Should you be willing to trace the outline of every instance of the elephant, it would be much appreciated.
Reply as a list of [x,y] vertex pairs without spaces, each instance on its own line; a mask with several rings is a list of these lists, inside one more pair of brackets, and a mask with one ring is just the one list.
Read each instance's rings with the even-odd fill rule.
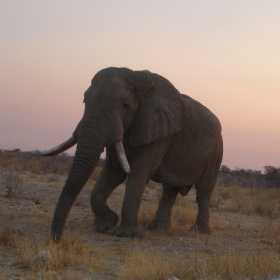
[[[115,228],[114,235],[120,237],[133,237],[141,235],[142,231],[138,225],[138,213],[144,189],[150,179],[162,185],[162,195],[153,221],[149,224],[148,229],[152,230],[161,228],[167,230],[171,225],[171,210],[178,193],[184,196],[195,186],[198,211],[195,223],[189,230],[210,234],[209,219],[209,207],[210,197],[215,184],[222,159],[223,151],[223,144],[220,121],[211,111],[197,101],[186,95],[181,94],[168,80],[157,74],[146,70],[142,71],[136,71],[126,68],[109,67],[98,72],[93,78],[90,86],[84,93],[85,110],[83,115],[72,135],[68,140],[56,147],[42,153],[41,156],[49,156],[58,154],[77,144],[76,151],[70,171],[56,206],[52,223],[51,232],[52,239],[57,242],[61,240],[64,226],[73,203],[94,170],[102,152],[106,149],[105,165],[91,193],[90,199],[91,207],[95,217],[94,222],[94,227],[97,232],[103,232]],[[111,192],[126,180],[126,184],[120,224],[118,215],[105,203]]]

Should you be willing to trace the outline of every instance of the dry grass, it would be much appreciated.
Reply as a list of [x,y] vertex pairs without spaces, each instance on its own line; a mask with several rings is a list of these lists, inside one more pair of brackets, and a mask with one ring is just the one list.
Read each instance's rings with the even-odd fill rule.
[[[21,233],[12,229],[7,227],[1,231],[0,238],[1,245],[13,247],[17,249],[18,260],[15,264],[17,268],[29,271],[29,279],[33,279],[39,276],[43,279],[84,279],[84,275],[93,275],[101,272],[108,271],[116,279],[143,280],[147,279],[160,280],[166,280],[173,276],[179,279],[244,279],[249,276],[255,279],[267,279],[272,276],[280,274],[280,251],[275,250],[276,246],[264,251],[260,248],[256,250],[253,255],[251,252],[218,252],[214,253],[204,249],[201,251],[194,251],[190,254],[177,255],[176,251],[171,252],[164,249],[151,249],[149,245],[139,241],[133,242],[133,246],[129,251],[126,247],[116,249],[105,246],[102,247],[90,246],[86,240],[82,240],[76,237],[65,237],[61,243],[56,244],[48,240],[44,241],[35,240],[31,241]],[[41,250],[47,250],[51,253],[52,259],[48,262],[40,261],[36,257]],[[108,264],[108,259],[113,256],[118,263],[119,270],[118,273]],[[280,245],[280,235],[278,234],[277,240]]]
[[[0,233],[0,245],[8,247],[12,247],[16,249],[18,258],[17,262],[15,263],[16,267],[27,270],[33,275],[40,275],[46,277],[52,271],[61,272],[62,270],[64,275],[67,270],[70,278],[70,272],[72,273],[79,271],[86,275],[86,274],[90,273],[103,271],[105,266],[107,257],[109,253],[109,248],[93,247],[88,245],[76,237],[65,237],[58,245],[49,240],[31,240],[26,236],[24,236],[19,232],[9,227],[5,227]],[[46,261],[43,259],[38,258],[38,254],[43,251],[50,251],[51,259]]]
[[[13,264],[23,271],[28,271],[29,279],[38,278],[38,274],[42,279],[83,279],[88,275],[93,279],[102,279],[105,270],[113,279],[167,279],[173,276],[179,279],[244,279],[248,276],[260,279],[266,279],[274,275],[280,274],[280,235],[279,226],[272,225],[271,218],[265,223],[263,228],[255,238],[259,241],[256,249],[248,252],[237,248],[237,252],[225,249],[225,245],[220,245],[219,237],[225,230],[230,236],[226,242],[230,243],[237,233],[233,227],[229,227],[226,221],[212,213],[211,218],[211,227],[217,238],[213,237],[206,238],[200,235],[186,235],[188,228],[195,222],[197,206],[194,202],[195,193],[193,191],[188,199],[179,196],[172,212],[172,228],[168,234],[157,230],[151,237],[148,233],[143,241],[128,240],[121,243],[122,245],[117,247],[110,245],[103,246],[90,244],[89,239],[70,237],[66,234],[61,243],[55,244],[49,240],[45,240],[41,238],[32,238],[18,230],[7,227],[0,232],[0,243],[3,248],[12,247],[17,251],[17,261]],[[157,194],[157,190],[150,190],[146,192],[146,197],[153,197],[149,201],[143,201],[140,212],[140,223],[144,228],[153,218],[158,198],[152,196]],[[45,249],[51,253],[52,259],[48,262],[40,261],[36,256]],[[174,243],[175,247],[167,250],[162,247],[162,243],[158,246],[153,236],[164,240],[165,244]],[[182,247],[178,246],[178,236],[183,236],[187,243],[182,243]],[[209,243],[214,242],[216,249],[209,249]],[[116,197],[110,201],[120,203],[121,198]],[[184,252],[191,244],[194,248],[189,252]],[[134,244],[128,250],[127,244]],[[107,238],[105,234],[103,240]]]
[[9,226],[6,226],[1,230],[0,235],[0,244],[6,246],[17,246],[19,238],[19,236],[22,234],[17,230],[13,229]]
[[120,273],[118,279],[141,280],[151,279],[158,280],[168,279],[173,276],[182,279],[244,279],[249,276],[253,276],[256,279],[266,279],[274,275],[280,274],[280,255],[272,250],[265,252],[259,252],[253,255],[249,253],[237,253],[223,254],[219,253],[212,256],[206,253],[196,253],[179,257],[175,255],[170,255],[165,252],[158,250],[152,252],[136,251],[126,257],[125,261],[124,268]]
[[273,218],[279,217],[280,213],[280,193],[279,189],[273,189],[243,188],[239,186],[230,187],[226,188],[225,187],[217,186],[212,196],[212,206],[221,210],[226,211],[232,212],[236,212],[248,215],[259,215],[268,217]]
[[[143,239],[118,238],[113,236],[113,229],[105,234],[96,233],[93,228],[93,221],[89,201],[90,191],[101,170],[97,168],[72,208],[66,224],[62,243],[56,244],[50,241],[49,234],[53,211],[66,177],[61,170],[56,174],[43,172],[44,163],[40,164],[37,171],[31,172],[36,167],[37,159],[31,160],[23,172],[24,161],[17,161],[7,154],[4,163],[6,172],[14,171],[18,168],[25,193],[16,200],[12,200],[6,196],[6,189],[0,189],[0,222],[3,226],[0,231],[0,269],[2,279],[90,279],[158,279],[166,280],[174,276],[181,280],[190,279],[268,279],[274,275],[280,275],[280,189],[261,189],[253,188],[245,189],[238,186],[226,187],[217,186],[212,196],[210,214],[210,225],[213,235],[207,236],[188,232],[189,228],[194,224],[197,213],[197,205],[195,201],[195,190],[191,190],[187,196],[183,197],[179,195],[172,210],[171,229],[167,232],[160,230],[152,232],[145,231]],[[150,183],[145,190],[139,213],[139,224],[144,230],[154,217],[161,194],[161,188],[156,183]],[[108,205],[120,215],[125,188],[123,184],[108,198]],[[52,257],[48,262],[37,257],[41,251],[49,251]],[[58,164],[58,169],[63,168]]]
[[[104,256],[104,250],[97,248],[91,248],[87,246],[80,241],[76,238],[64,238],[62,242],[58,244],[54,244],[53,242],[48,242],[44,244],[38,244],[30,241],[26,239],[21,240],[20,244],[17,246],[18,250],[19,260],[19,264],[25,267],[34,272],[43,272],[51,270],[59,271],[65,269],[75,271],[78,267],[78,270],[83,270],[84,273],[89,273],[95,271],[99,271],[103,269],[105,259]],[[44,262],[36,259],[36,257],[42,250],[48,250],[51,254],[52,258],[49,263]],[[95,255],[99,255],[99,258],[96,259]]]

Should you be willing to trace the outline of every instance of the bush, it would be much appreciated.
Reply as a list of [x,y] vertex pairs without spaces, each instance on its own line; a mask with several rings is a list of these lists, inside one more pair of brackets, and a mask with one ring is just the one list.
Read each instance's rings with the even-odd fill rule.
[[16,172],[11,172],[5,173],[2,169],[2,185],[7,188],[8,191],[7,196],[10,198],[14,198],[18,197],[22,194],[23,190],[23,189],[20,177],[19,176]]
[[264,177],[266,181],[266,187],[269,188],[273,187],[280,188],[280,168],[278,168],[271,166],[265,166],[264,168],[265,170]]

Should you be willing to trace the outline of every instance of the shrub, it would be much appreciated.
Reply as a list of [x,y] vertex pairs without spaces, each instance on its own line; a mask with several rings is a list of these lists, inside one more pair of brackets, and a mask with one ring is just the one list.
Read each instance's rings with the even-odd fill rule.
[[23,189],[20,177],[19,176],[16,172],[11,172],[5,173],[2,169],[2,184],[8,191],[7,196],[10,198],[14,198],[18,197],[22,194],[23,190]]

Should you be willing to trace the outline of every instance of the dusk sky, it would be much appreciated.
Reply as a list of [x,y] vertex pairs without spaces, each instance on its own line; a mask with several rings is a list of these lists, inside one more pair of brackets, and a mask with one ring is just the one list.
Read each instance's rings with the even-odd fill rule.
[[[159,74],[171,81],[180,92],[188,95],[202,103],[218,116],[222,124],[224,143],[224,156],[223,163],[231,168],[235,167],[260,170],[266,165],[280,167],[280,1],[238,0],[233,1],[217,0],[189,0],[133,1],[129,0],[109,1],[82,0],[78,1],[0,0],[0,149],[45,150],[59,144],[70,137],[84,111],[83,97],[84,91],[89,87],[92,77],[100,70],[109,66],[126,67],[136,70],[146,69]],[[67,153],[74,154],[73,148]]]

